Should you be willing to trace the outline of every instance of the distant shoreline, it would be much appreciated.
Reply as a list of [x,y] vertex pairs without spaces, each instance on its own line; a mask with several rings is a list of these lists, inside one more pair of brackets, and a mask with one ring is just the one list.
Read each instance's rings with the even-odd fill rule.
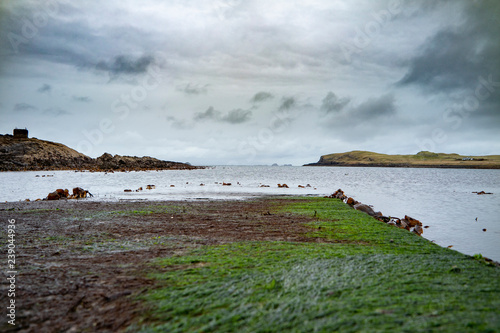
[[482,165],[477,166],[457,165],[414,165],[392,164],[339,164],[331,164],[309,163],[302,166],[323,167],[370,167],[393,168],[429,168],[452,169],[500,169],[500,165],[490,166],[480,166]]
[[319,166],[342,167],[380,167],[413,168],[443,168],[466,169],[500,169],[500,155],[478,156],[464,156],[457,154],[434,153],[426,151],[422,151],[414,155],[392,155],[382,154],[366,151],[350,151],[352,152],[330,154],[321,156],[318,162],[306,164],[303,166]]

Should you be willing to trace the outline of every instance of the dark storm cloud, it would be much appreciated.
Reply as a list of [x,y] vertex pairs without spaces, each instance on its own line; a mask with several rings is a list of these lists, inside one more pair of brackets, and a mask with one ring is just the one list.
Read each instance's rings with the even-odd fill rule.
[[274,97],[274,95],[268,92],[266,92],[262,91],[255,94],[250,101],[253,103],[257,103],[267,101],[265,100],[273,99]]
[[204,112],[195,114],[194,119],[196,121],[203,121],[208,120],[220,122],[226,122],[232,124],[238,124],[243,123],[249,120],[252,115],[252,111],[248,110],[238,109],[232,110],[224,114],[221,112],[216,110],[211,106]]
[[[111,78],[116,78],[122,75],[137,75],[145,73],[150,65],[157,60],[152,54],[151,37],[145,32],[136,27],[126,25],[97,24],[89,20],[81,18],[82,8],[78,8],[79,4],[62,4],[50,15],[46,14],[43,3],[20,3],[4,9],[5,13],[0,22],[0,48],[4,53],[14,55],[18,58],[25,57],[40,59],[55,63],[68,64],[82,70],[92,70],[109,73]],[[46,17],[46,20],[39,24],[34,18]],[[133,53],[119,51],[124,49],[128,50],[135,49]]]
[[350,102],[350,98],[338,98],[336,94],[332,92],[328,92],[326,96],[322,101],[321,110],[327,113],[334,112],[338,112],[342,110]]
[[402,85],[418,85],[426,91],[434,93],[474,87],[480,75],[487,76],[491,74],[496,81],[500,81],[500,43],[498,42],[500,34],[500,2],[496,0],[483,0],[481,1],[463,1],[463,10],[464,22],[456,27],[446,27],[437,32],[422,45],[422,52],[411,59],[408,72],[397,84]]
[[72,100],[75,101],[80,102],[87,103],[91,102],[91,98],[87,96],[72,96]]
[[42,93],[50,93],[52,88],[51,87],[49,84],[43,84],[38,90],[37,88],[37,92]]
[[38,110],[36,107],[26,103],[18,103],[14,106],[13,110],[16,111],[34,111]]
[[206,94],[208,90],[208,84],[202,85],[204,86],[198,85],[191,85],[189,82],[187,85],[183,86],[178,86],[177,89],[178,90],[183,92],[188,95],[195,95]]

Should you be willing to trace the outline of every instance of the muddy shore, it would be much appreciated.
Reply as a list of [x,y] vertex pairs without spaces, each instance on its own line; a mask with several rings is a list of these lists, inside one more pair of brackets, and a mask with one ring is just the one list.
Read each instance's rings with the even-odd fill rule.
[[[0,217],[4,227],[9,219],[15,219],[16,229],[15,235],[17,280],[16,301],[16,326],[9,325],[3,318],[0,328],[2,332],[53,332],[57,331],[78,332],[86,331],[115,332],[122,331],[134,321],[135,316],[143,311],[143,305],[133,301],[133,297],[156,287],[155,282],[145,276],[159,268],[148,265],[153,259],[180,254],[194,247],[240,241],[252,241],[271,240],[301,242],[321,242],[325,240],[305,236],[312,229],[304,224],[313,220],[305,216],[273,212],[291,199],[258,199],[250,201],[214,201],[190,202],[146,201],[100,202],[83,201],[26,202],[0,203]],[[7,282],[3,280],[0,303],[7,303]],[[2,244],[6,243],[7,236],[6,227],[1,230]]]

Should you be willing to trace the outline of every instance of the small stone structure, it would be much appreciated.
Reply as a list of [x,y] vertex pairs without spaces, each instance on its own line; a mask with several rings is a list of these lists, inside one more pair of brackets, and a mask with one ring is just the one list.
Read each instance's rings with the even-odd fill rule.
[[27,139],[28,137],[28,131],[25,127],[25,129],[17,129],[17,128],[13,130],[13,134],[14,138],[21,139]]

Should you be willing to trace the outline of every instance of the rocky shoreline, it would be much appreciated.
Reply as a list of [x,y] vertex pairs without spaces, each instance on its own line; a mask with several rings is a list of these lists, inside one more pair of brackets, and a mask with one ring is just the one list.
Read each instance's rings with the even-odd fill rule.
[[421,222],[407,215],[403,218],[399,218],[395,217],[385,216],[380,212],[375,212],[371,206],[364,204],[355,200],[351,197],[349,197],[340,189],[339,189],[331,195],[324,198],[336,198],[341,200],[348,205],[354,209],[361,211],[373,217],[379,221],[383,222],[389,225],[395,226],[401,229],[405,229],[418,235],[421,236],[423,232],[423,228],[427,228],[427,226],[423,226]]
[[0,171],[37,171],[60,170],[84,170],[100,172],[115,172],[157,170],[189,170],[203,168],[184,163],[161,160],[147,156],[142,157],[130,156],[113,155],[106,153],[95,159],[78,152],[62,144],[33,138],[17,138],[11,135],[0,135]]

